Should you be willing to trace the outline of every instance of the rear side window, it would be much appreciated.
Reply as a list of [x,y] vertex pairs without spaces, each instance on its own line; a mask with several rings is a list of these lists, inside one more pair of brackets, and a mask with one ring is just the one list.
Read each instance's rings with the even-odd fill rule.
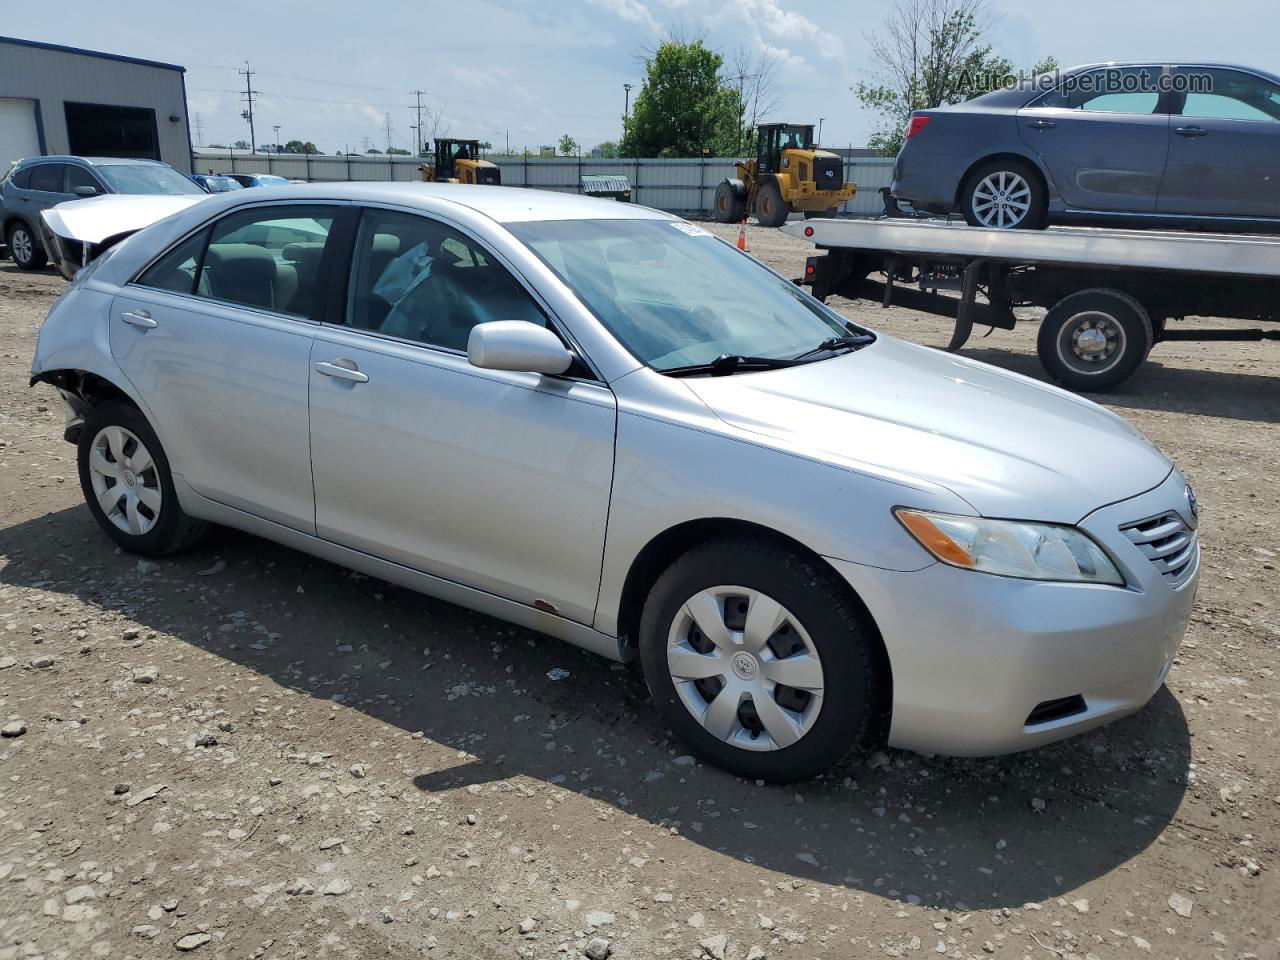
[[20,170],[12,176],[11,181],[16,187],[23,189],[29,189],[30,185],[32,169],[31,167],[27,167]]
[[157,289],[186,294],[195,293],[201,259],[209,233],[206,229],[182,242],[158,260],[138,278],[137,284]]
[[336,212],[332,207],[289,206],[257,208],[229,215],[215,225],[202,265],[200,293],[209,297],[261,309],[307,317],[311,316],[324,281],[320,273],[320,265]]
[[1048,93],[1032,106],[1036,107],[1069,109],[1087,112],[1150,115],[1158,110],[1160,99],[1161,67],[1132,67],[1095,70],[1067,77],[1058,88]]
[[63,175],[64,165],[59,163],[35,165],[31,170],[30,189],[59,193],[63,192]]

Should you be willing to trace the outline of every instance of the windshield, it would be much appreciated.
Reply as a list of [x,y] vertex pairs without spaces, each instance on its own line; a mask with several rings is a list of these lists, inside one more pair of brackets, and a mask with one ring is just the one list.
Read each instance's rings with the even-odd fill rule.
[[852,329],[837,315],[791,283],[779,277],[703,229],[683,221],[653,220],[573,220],[512,223],[507,228],[548,265],[636,358],[660,372],[709,363],[725,355],[789,360],[811,351],[824,340],[848,335]]
[[115,192],[123,194],[199,194],[204,192],[199,186],[173,168],[162,165],[138,164],[103,164],[95,167],[96,172],[105,179]]

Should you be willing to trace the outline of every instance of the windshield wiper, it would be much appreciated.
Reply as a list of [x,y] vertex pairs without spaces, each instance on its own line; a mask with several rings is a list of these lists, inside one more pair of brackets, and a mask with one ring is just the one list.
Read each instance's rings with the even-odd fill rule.
[[816,356],[822,353],[834,352],[842,349],[855,350],[872,342],[875,338],[869,334],[853,334],[845,336],[831,337],[821,342],[815,347],[800,354],[792,359],[797,360],[802,360]]
[[727,376],[738,372],[770,370],[798,365],[807,361],[797,358],[773,358],[746,356],[733,354],[723,354],[708,363],[683,366],[660,371],[665,375],[679,377],[698,375]]

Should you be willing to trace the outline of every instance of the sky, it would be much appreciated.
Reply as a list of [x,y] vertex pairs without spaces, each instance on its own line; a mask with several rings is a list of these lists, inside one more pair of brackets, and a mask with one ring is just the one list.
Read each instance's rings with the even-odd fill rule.
[[[414,90],[425,90],[422,103],[453,136],[472,137],[515,149],[556,143],[566,132],[585,148],[620,137],[625,82],[637,93],[644,76],[643,53],[671,31],[702,37],[712,48],[768,50],[780,60],[781,107],[773,120],[822,123],[825,146],[864,145],[876,122],[848,91],[851,84],[875,79],[868,53],[868,35],[879,30],[891,8],[889,0],[856,3],[825,0],[310,0],[223,0],[212,6],[121,0],[106,10],[100,0],[59,0],[56,17],[42,4],[8,4],[2,28],[9,35],[185,65],[193,132],[205,145],[249,138],[240,114],[245,60],[255,70],[257,140],[270,143],[278,123],[280,140],[311,140],[324,152],[387,146],[387,116],[392,147],[410,148],[414,141]],[[1277,71],[1275,0],[1219,0],[1210,7],[1187,0],[1074,0],[1070,4],[993,1],[995,49],[1021,67],[1053,54],[1063,65],[1112,59],[1153,58],[1231,61]]]

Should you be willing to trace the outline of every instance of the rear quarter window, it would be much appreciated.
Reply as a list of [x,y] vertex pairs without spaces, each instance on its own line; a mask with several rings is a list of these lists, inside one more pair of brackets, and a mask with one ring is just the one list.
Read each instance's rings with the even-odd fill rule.
[[23,189],[30,189],[31,167],[19,169],[10,179],[14,186]]

